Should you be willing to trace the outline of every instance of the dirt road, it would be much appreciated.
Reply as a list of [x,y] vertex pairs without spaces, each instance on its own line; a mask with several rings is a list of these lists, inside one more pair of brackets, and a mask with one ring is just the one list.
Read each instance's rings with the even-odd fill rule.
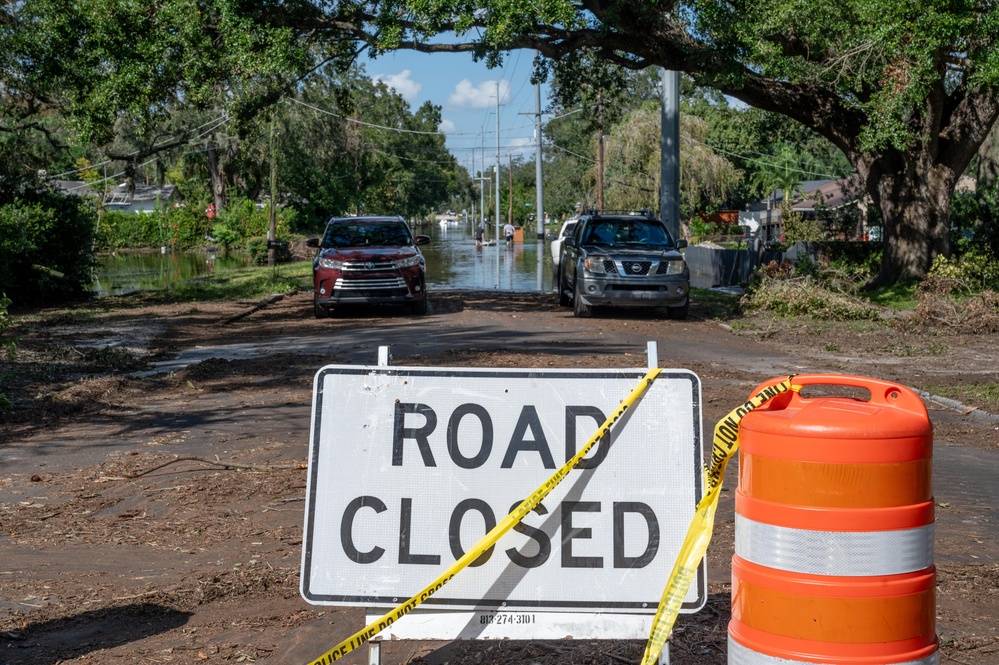
[[[657,342],[660,366],[692,370],[701,378],[705,430],[763,381],[787,373],[851,373],[892,380],[922,391],[935,429],[934,486],[936,509],[937,623],[942,664],[999,664],[999,483],[999,401],[984,395],[978,405],[933,397],[954,387],[999,382],[999,340],[996,335],[956,335],[876,323],[811,323],[761,319],[709,320],[695,301],[688,321],[661,320],[640,313],[614,312],[579,321],[547,295],[446,292],[432,296],[430,315],[419,319],[390,309],[351,311],[331,320],[314,320],[307,294],[293,294],[266,304],[243,302],[152,306],[124,299],[66,312],[44,312],[17,322],[22,347],[17,361],[0,361],[0,378],[15,407],[0,424],[0,665],[240,662],[305,663],[364,625],[362,609],[309,606],[298,594],[312,377],[326,363],[375,365],[379,345],[390,345],[394,365],[482,367],[646,367],[646,342]],[[642,641],[385,643],[382,663],[504,663],[531,665],[639,662]],[[732,491],[725,491],[709,555],[709,603],[703,612],[679,618],[671,650],[673,664],[724,664],[733,519]],[[368,663],[363,648],[343,662]]]

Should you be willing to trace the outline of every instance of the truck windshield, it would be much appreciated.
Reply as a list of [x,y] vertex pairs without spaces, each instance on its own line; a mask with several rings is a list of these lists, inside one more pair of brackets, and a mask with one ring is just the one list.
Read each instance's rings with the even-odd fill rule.
[[625,220],[600,220],[591,225],[583,242],[591,244],[634,244],[673,245],[664,226],[658,222],[645,219],[627,219]]
[[336,248],[366,246],[388,246],[395,247],[413,245],[412,235],[405,223],[396,221],[386,221],[371,223],[337,223],[330,225],[323,241],[323,246]]

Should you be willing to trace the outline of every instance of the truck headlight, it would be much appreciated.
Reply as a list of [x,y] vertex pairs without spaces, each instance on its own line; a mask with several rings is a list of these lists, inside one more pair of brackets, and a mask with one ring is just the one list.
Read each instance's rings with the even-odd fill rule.
[[606,270],[605,270],[602,257],[588,257],[584,259],[583,264],[586,271],[596,274],[606,274]]
[[325,258],[321,258],[319,262],[322,267],[330,269],[338,270],[342,270],[344,265],[343,261],[336,260],[323,257]]
[[395,267],[400,269],[405,268],[416,266],[421,263],[421,259],[420,255],[416,255],[402,259],[396,260],[394,263]]
[[683,273],[686,267],[684,260],[680,259],[681,260],[672,260],[666,261],[666,274],[672,275],[679,274]]

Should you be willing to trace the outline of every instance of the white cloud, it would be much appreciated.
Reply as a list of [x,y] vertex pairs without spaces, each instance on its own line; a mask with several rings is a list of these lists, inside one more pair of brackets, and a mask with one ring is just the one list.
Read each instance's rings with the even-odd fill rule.
[[408,102],[412,102],[416,97],[422,88],[422,84],[414,81],[410,78],[412,74],[411,70],[406,69],[396,74],[375,74],[372,79],[383,83],[394,90]]
[[492,80],[483,81],[475,87],[469,79],[463,79],[456,86],[454,91],[448,97],[448,106],[463,109],[481,109],[493,107],[496,103],[497,87],[499,91],[500,104],[506,103],[510,96],[510,83],[505,80],[496,81]]
[[535,140],[531,138],[510,138],[507,142],[508,151],[515,154],[520,154],[533,153],[536,148]]
[[455,132],[457,128],[454,122],[448,119],[442,119],[438,127],[438,130],[446,134]]

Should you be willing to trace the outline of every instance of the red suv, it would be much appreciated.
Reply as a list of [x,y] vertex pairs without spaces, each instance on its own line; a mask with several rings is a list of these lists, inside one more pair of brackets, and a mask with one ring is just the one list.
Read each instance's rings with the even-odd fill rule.
[[312,238],[307,241],[308,246],[320,249],[313,262],[314,276],[314,314],[318,319],[330,316],[330,309],[340,304],[407,304],[413,314],[426,314],[427,300],[425,280],[425,260],[417,246],[431,242],[430,236],[414,235],[408,224],[400,217],[350,217],[330,219],[322,238]]

